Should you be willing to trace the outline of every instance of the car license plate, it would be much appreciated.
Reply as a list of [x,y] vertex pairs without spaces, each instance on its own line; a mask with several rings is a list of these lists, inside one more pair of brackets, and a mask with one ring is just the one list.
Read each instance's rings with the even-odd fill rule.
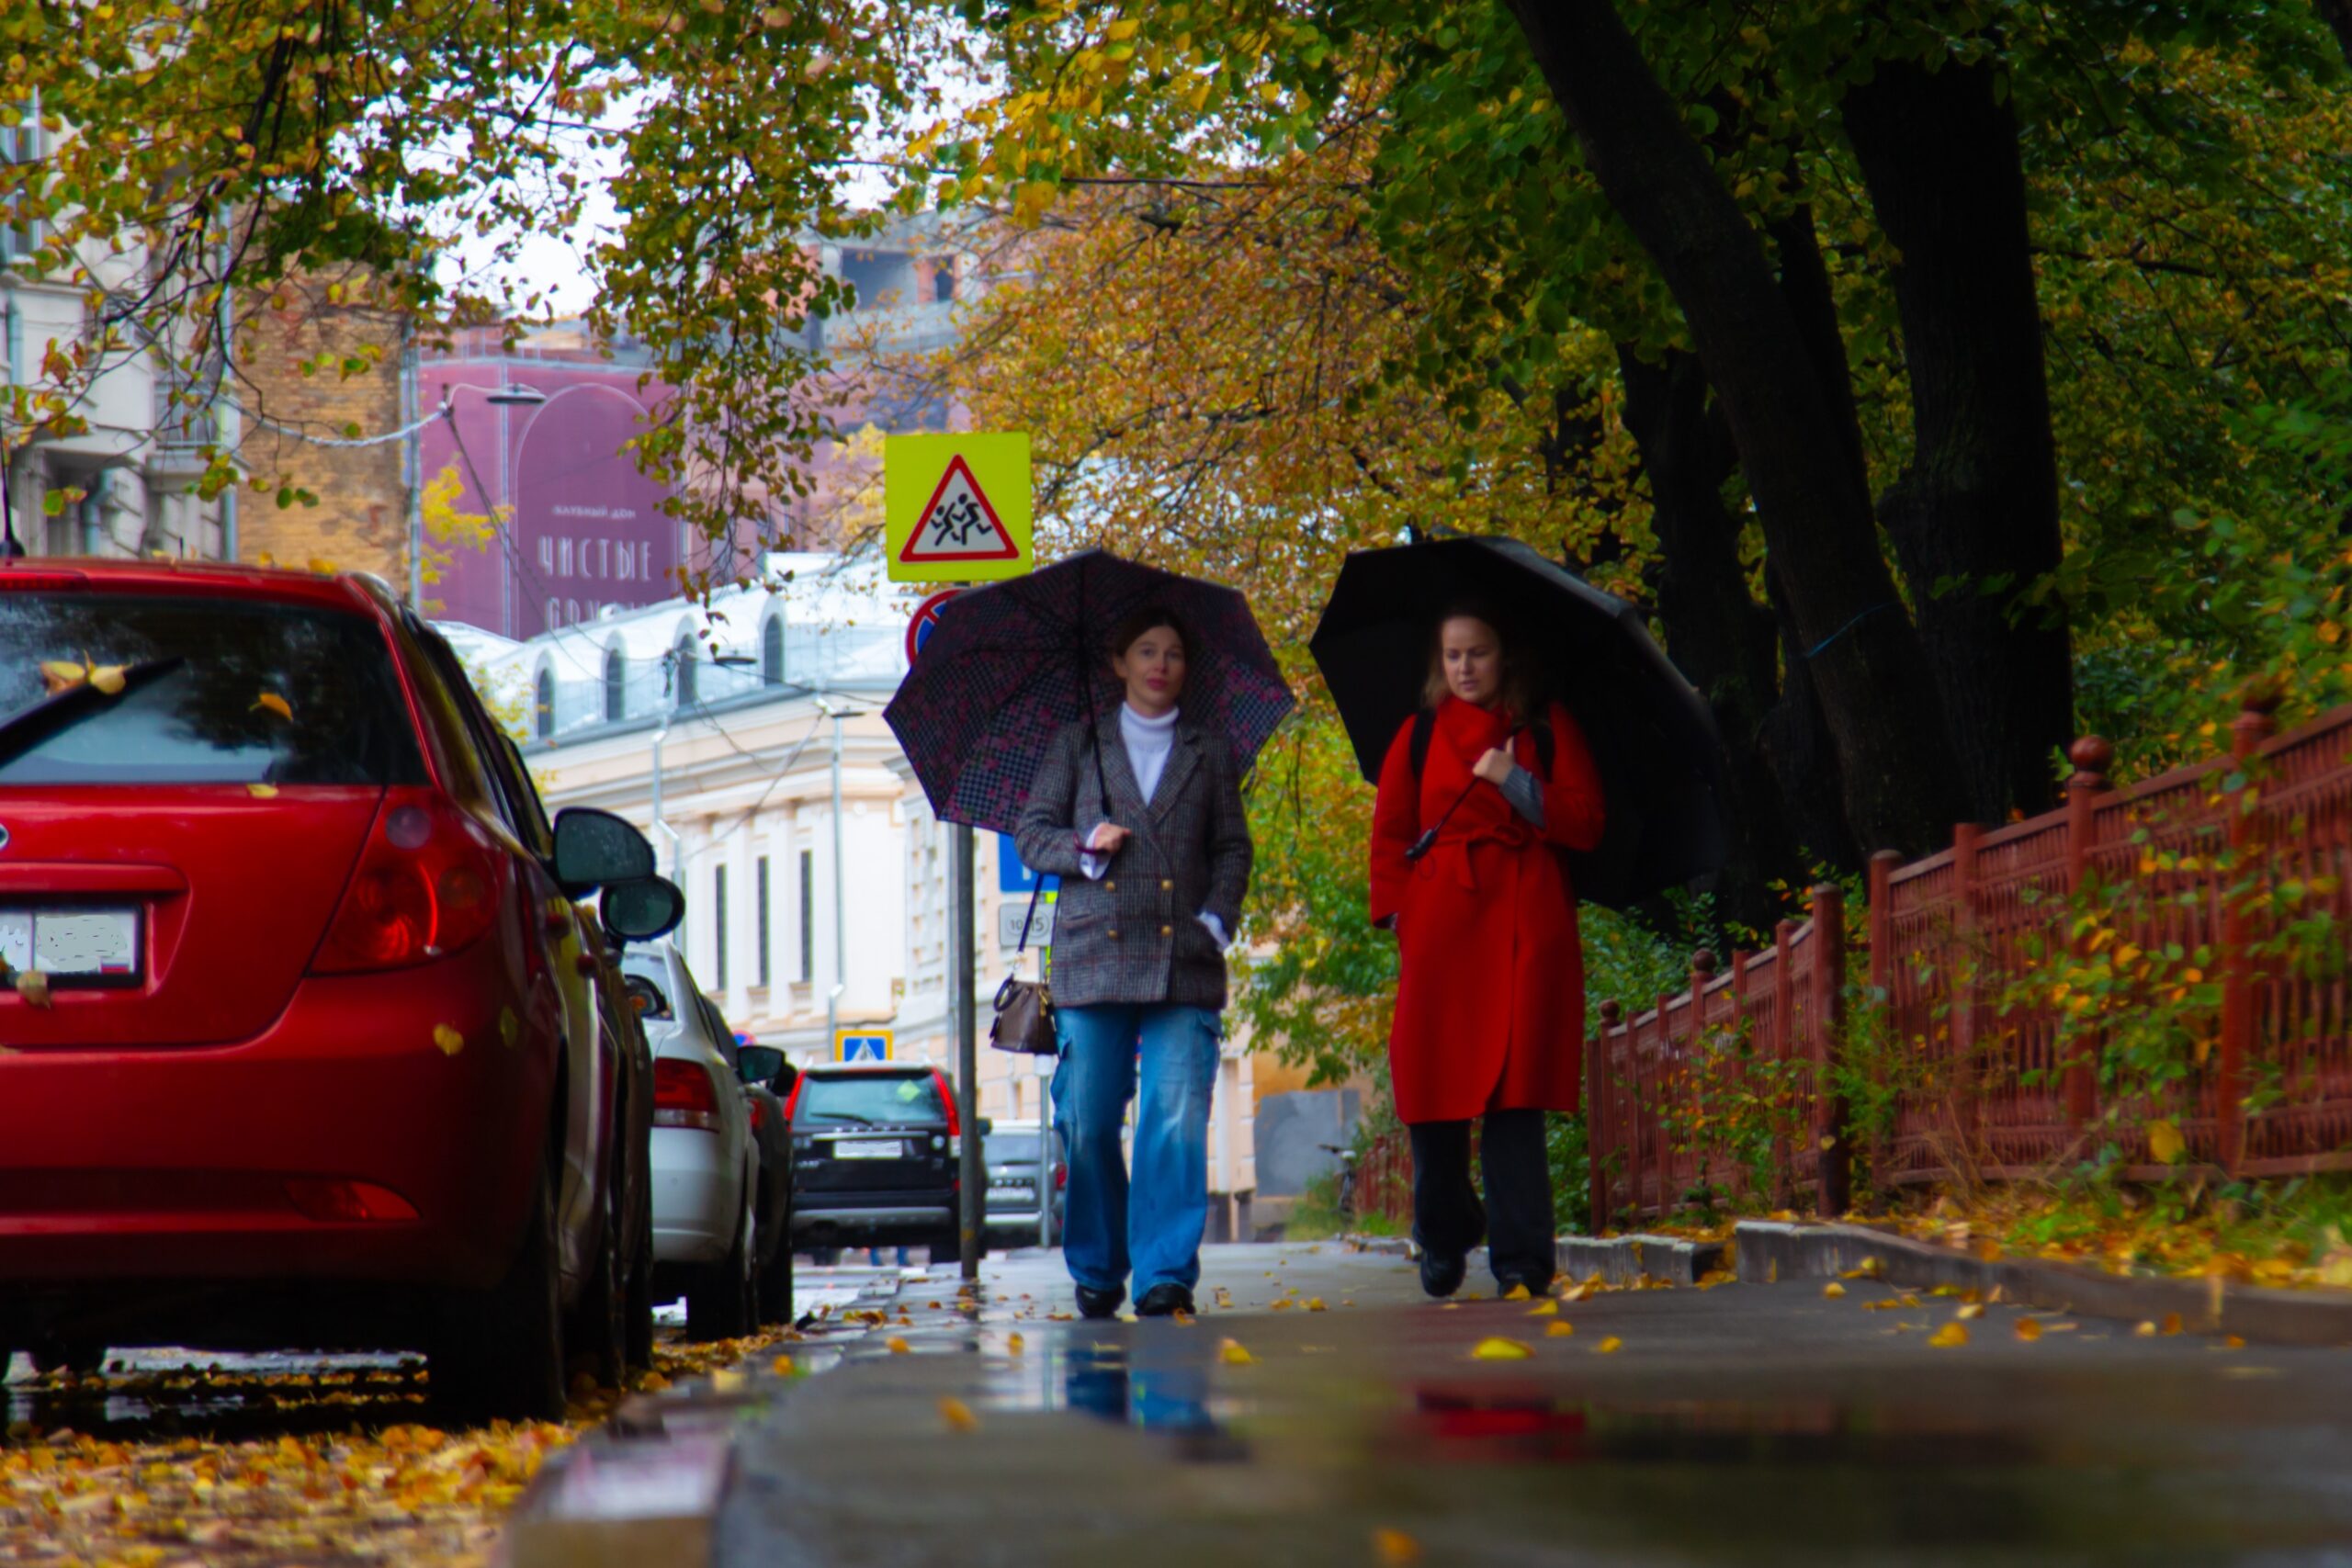
[[899,1157],[903,1147],[899,1140],[862,1140],[838,1142],[833,1145],[836,1158],[854,1159],[891,1159]]
[[140,968],[139,912],[135,908],[75,906],[49,908],[0,908],[0,958],[12,971],[39,970],[49,976],[137,979]]
[[1035,1201],[1035,1188],[1028,1183],[1008,1183],[996,1186],[995,1190],[997,1195],[1007,1199],[1026,1201]]

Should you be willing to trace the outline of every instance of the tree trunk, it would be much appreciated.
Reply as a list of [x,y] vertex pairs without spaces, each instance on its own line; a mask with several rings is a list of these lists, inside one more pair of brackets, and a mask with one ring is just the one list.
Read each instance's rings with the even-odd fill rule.
[[1756,930],[1769,931],[1781,910],[1770,883],[1801,886],[1806,870],[1788,827],[1781,788],[1767,760],[1762,737],[1778,692],[1776,636],[1770,614],[1752,599],[1738,555],[1739,523],[1724,503],[1721,489],[1737,463],[1727,432],[1709,417],[1707,383],[1702,367],[1689,353],[1670,353],[1663,366],[1649,364],[1621,344],[1618,355],[1625,393],[1623,421],[1639,451],[1653,505],[1653,527],[1661,551],[1656,605],[1674,663],[1708,700],[1728,757],[1730,851],[1715,887],[1718,916]]
[[2318,13],[2335,35],[2347,63],[2352,65],[2352,0],[2314,0]]
[[1964,798],[1926,660],[1881,555],[1869,497],[1838,459],[1838,421],[1773,276],[1761,243],[1688,132],[1609,0],[1511,0],[1511,8],[1605,195],[1657,266],[1681,310],[1733,434],[1775,567],[1781,574],[1838,757],[1849,822],[1865,843],[1917,852],[1941,846]]
[[1996,99],[1993,67],[1882,62],[1873,80],[1847,93],[1842,115],[1882,227],[1901,255],[1894,274],[1912,403],[1915,448],[1910,465],[1878,507],[1905,577],[1975,819],[1991,823],[2049,807],[2057,794],[2052,760],[2074,739],[2069,640],[2063,614],[2019,598],[2061,563],[2056,471],[2017,129],[2007,105]]

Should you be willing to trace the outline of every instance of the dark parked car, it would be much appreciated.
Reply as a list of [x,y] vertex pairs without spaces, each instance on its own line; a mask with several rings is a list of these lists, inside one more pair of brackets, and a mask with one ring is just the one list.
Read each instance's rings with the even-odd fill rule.
[[792,1206],[792,1144],[787,1106],[799,1073],[778,1048],[743,1042],[737,1045],[737,1068],[751,1117],[752,1134],[759,1154],[760,1170],[756,1205],[759,1310],[763,1323],[786,1322],[792,1317],[794,1245],[790,1232]]
[[943,1073],[924,1065],[825,1065],[802,1070],[790,1105],[795,1159],[792,1232],[796,1246],[805,1248],[926,1245],[952,1255],[958,1247],[958,1111]]
[[[1064,1229],[1068,1169],[1057,1134],[1041,1130],[1036,1122],[994,1122],[989,1132],[984,1151],[989,1177],[985,1220],[989,1242],[1001,1246],[1029,1246],[1040,1243],[1040,1192],[1041,1180],[1053,1194],[1053,1235],[1057,1244]],[[1053,1150],[1048,1171],[1040,1177],[1040,1136],[1051,1141]]]

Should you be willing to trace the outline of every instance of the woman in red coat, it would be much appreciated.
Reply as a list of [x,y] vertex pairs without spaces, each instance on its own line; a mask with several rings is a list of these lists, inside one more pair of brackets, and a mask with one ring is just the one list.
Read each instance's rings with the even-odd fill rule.
[[[1426,701],[1434,711],[1408,722],[1392,742],[1380,776],[1371,845],[1370,916],[1397,931],[1401,968],[1389,1052],[1397,1114],[1408,1125],[1414,1155],[1414,1234],[1422,1250],[1422,1283],[1432,1296],[1451,1295],[1463,1280],[1467,1252],[1491,1229],[1490,1261],[1499,1289],[1544,1290],[1554,1272],[1553,1210],[1543,1113],[1577,1107],[1585,998],[1575,897],[1558,848],[1592,849],[1601,838],[1603,803],[1599,777],[1582,733],[1563,705],[1538,702],[1492,616],[1472,607],[1442,617],[1433,642]],[[1470,1119],[1483,1116],[1484,1212],[1470,1179]],[[1417,768],[1417,728],[1427,749]]]

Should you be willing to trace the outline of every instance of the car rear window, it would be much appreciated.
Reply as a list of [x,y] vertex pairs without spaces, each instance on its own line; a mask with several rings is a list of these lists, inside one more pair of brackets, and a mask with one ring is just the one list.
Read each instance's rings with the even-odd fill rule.
[[799,1123],[851,1125],[917,1122],[944,1122],[945,1113],[935,1078],[928,1075],[862,1074],[855,1076],[820,1077],[811,1074],[803,1078],[795,1120]]
[[1039,1136],[1036,1133],[1020,1132],[997,1132],[988,1135],[985,1145],[987,1155],[991,1160],[1008,1163],[1034,1163],[1038,1157]]
[[[379,785],[425,782],[423,764],[387,642],[376,623],[356,614],[213,597],[16,592],[0,594],[0,784],[301,784]],[[58,695],[67,665],[122,669],[125,683],[116,695],[95,689]]]

